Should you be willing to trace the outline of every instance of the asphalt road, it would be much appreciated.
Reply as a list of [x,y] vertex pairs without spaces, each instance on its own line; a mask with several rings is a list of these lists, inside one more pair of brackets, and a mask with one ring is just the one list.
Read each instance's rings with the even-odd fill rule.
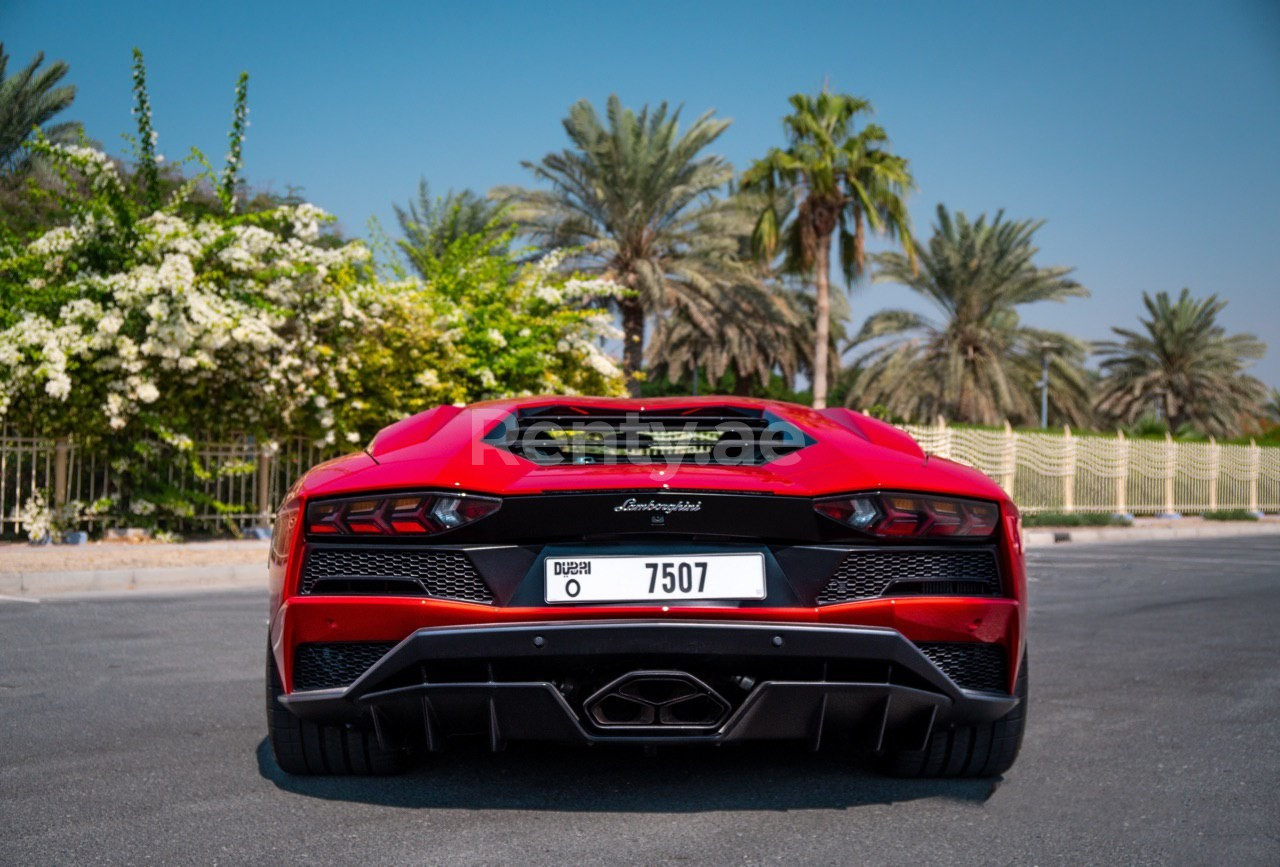
[[1032,552],[1031,718],[1020,762],[1000,781],[902,781],[879,778],[842,756],[782,747],[659,753],[580,751],[516,745],[496,757],[478,749],[455,750],[410,776],[388,779],[293,779],[276,771],[263,740],[261,674],[266,598],[253,592],[0,604],[0,862],[19,864],[164,863],[747,863],[1280,864],[1280,537],[1069,547]]

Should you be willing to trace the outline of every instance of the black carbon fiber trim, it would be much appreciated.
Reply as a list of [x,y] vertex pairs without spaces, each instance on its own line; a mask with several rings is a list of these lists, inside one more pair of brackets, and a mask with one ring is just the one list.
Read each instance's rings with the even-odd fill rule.
[[917,645],[923,654],[960,687],[979,691],[1007,693],[1007,661],[1004,647],[996,644],[960,642],[921,643]]
[[1000,580],[994,552],[988,549],[957,551],[854,551],[848,554],[816,597],[816,605],[828,605],[883,596],[934,594],[993,596],[1000,595]]
[[301,594],[368,595],[408,595],[493,604],[493,594],[463,552],[450,550],[415,550],[342,546],[330,548],[313,548],[308,551],[303,570],[300,590]]
[[378,643],[320,643],[299,645],[296,651],[293,672],[293,686],[295,690],[309,690],[347,687],[396,645],[392,642]]

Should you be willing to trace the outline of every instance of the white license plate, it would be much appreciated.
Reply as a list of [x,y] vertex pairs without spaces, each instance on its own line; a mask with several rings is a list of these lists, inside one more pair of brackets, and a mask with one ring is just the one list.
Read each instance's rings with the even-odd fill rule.
[[764,555],[760,553],[732,554],[662,555],[653,556],[633,555],[570,557],[548,557],[545,562],[546,602],[551,603],[614,602],[631,602],[679,600],[732,600],[763,599],[765,595]]

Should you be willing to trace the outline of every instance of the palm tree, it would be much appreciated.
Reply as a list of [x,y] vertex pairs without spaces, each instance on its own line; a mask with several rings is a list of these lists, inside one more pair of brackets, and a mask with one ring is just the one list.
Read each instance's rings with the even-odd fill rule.
[[732,370],[739,394],[748,394],[754,381],[766,387],[775,371],[790,383],[807,364],[808,352],[804,344],[808,331],[798,292],[762,282],[744,281],[708,295],[678,296],[668,314],[658,319],[656,331],[648,347],[648,368],[676,382],[687,373],[695,375],[700,371],[713,383]]
[[677,296],[712,293],[719,286],[734,282],[741,268],[735,261],[732,236],[718,230],[733,206],[715,194],[733,177],[732,167],[720,157],[702,153],[730,124],[705,113],[682,132],[679,127],[679,110],[669,113],[665,102],[651,112],[647,106],[638,113],[622,108],[616,94],[607,100],[607,127],[586,99],[573,105],[563,123],[573,147],[522,164],[551,189],[496,188],[490,195],[507,206],[506,219],[545,250],[569,248],[575,252],[567,265],[579,271],[603,275],[620,283],[627,291],[617,299],[624,335],[623,363],[631,395],[639,396],[646,318],[671,308]]
[[1129,424],[1153,409],[1162,412],[1173,432],[1186,425],[1206,435],[1229,436],[1240,434],[1249,419],[1256,417],[1266,399],[1266,389],[1257,379],[1242,373],[1248,363],[1263,356],[1266,345],[1250,333],[1228,334],[1215,319],[1228,303],[1213,295],[1198,300],[1184,287],[1175,303],[1167,292],[1142,296],[1149,318],[1140,320],[1144,330],[1112,329],[1123,340],[1098,343],[1103,378],[1097,400],[1098,411]]
[[958,211],[953,217],[941,204],[937,211],[938,222],[927,246],[915,243],[914,257],[894,252],[876,255],[877,282],[899,282],[929,300],[941,315],[936,321],[907,310],[884,310],[867,319],[854,345],[871,345],[855,363],[860,369],[845,403],[883,404],[891,414],[921,420],[939,415],[969,423],[1033,422],[1038,412],[1034,394],[1044,354],[1048,352],[1051,405],[1057,417],[1077,425],[1089,419],[1088,384],[1082,367],[1087,345],[1064,334],[1023,326],[1017,310],[1023,305],[1089,295],[1086,289],[1070,277],[1070,267],[1038,267],[1032,261],[1038,251],[1031,240],[1042,221],[1006,221],[1000,212],[989,223],[984,215],[972,222]]
[[1265,418],[1273,422],[1280,422],[1280,388],[1273,387],[1270,391],[1267,401],[1263,408]]
[[497,204],[468,190],[457,192],[450,190],[442,197],[432,197],[426,179],[420,181],[417,196],[404,208],[393,206],[400,227],[405,236],[398,246],[416,268],[423,254],[439,258],[450,243],[465,235],[487,235],[495,238],[498,233],[496,225],[502,210]]
[[[855,133],[854,122],[859,115],[872,112],[871,104],[863,99],[824,91],[814,98],[800,93],[789,98],[794,111],[783,120],[789,143],[788,149],[772,149],[743,175],[743,188],[762,190],[769,204],[760,212],[753,235],[754,249],[760,258],[771,259],[784,244],[786,249],[785,270],[816,276],[816,320],[814,332],[813,405],[819,409],[826,406],[829,367],[830,299],[829,276],[832,239],[837,237],[842,271],[850,284],[861,276],[865,267],[865,245],[867,230],[900,239],[910,258],[912,246],[910,223],[903,197],[915,186],[906,160],[887,151],[888,138],[882,128],[870,123]],[[789,191],[798,203],[791,217],[775,204]]]
[[22,147],[35,128],[43,127],[44,135],[52,141],[65,143],[76,139],[81,131],[79,123],[62,123],[44,126],[50,119],[70,106],[75,97],[75,87],[70,85],[57,86],[70,70],[65,62],[57,61],[37,73],[44,59],[43,53],[38,53],[25,68],[11,76],[6,76],[8,56],[0,42],[0,171],[13,172],[27,164]]

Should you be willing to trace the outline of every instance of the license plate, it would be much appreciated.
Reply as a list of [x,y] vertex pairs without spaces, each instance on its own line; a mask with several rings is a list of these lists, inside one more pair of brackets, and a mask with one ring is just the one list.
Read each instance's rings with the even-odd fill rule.
[[631,602],[679,600],[736,600],[763,599],[765,595],[764,556],[760,553],[650,556],[632,555],[573,557],[548,557],[545,562],[546,602],[551,603],[614,602]]

